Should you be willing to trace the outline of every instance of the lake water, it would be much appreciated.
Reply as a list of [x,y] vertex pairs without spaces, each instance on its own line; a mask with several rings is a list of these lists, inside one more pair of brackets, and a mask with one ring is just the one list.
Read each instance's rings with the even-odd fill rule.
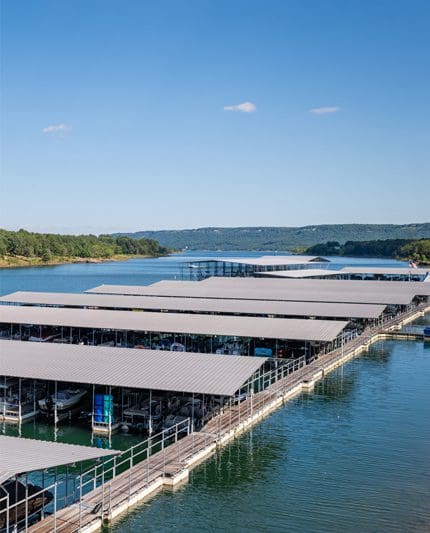
[[[215,257],[255,257],[263,254],[256,252],[228,252],[224,253],[210,252],[190,252],[171,256],[153,259],[134,259],[122,262],[109,262],[93,264],[69,264],[57,266],[0,269],[0,295],[20,290],[63,292],[81,292],[87,289],[103,284],[144,285],[165,279],[180,279],[180,263],[195,259]],[[404,266],[405,263],[393,260],[341,258],[333,258],[333,262],[338,265]]]
[[[274,413],[255,428],[191,472],[190,482],[176,492],[164,491],[149,502],[135,508],[116,522],[112,529],[116,532],[164,531],[205,532],[231,531],[235,532],[256,531],[260,532],[430,531],[430,348],[422,343],[390,341],[374,345],[369,352],[326,377],[311,394],[302,395]],[[5,294],[16,290],[81,291],[102,283],[145,284],[164,279],[173,279],[179,275],[178,261],[190,258],[191,254],[166,258],[128,261],[123,263],[86,264],[0,270],[0,293]],[[63,441],[108,446],[103,439],[92,442],[88,431],[67,427],[60,428],[56,435],[49,426],[25,424],[22,435]],[[393,261],[340,259],[343,264],[399,264]],[[134,437],[114,436],[113,447],[127,448]],[[193,256],[204,257],[218,254],[201,253]],[[221,255],[241,256],[245,253]],[[430,323],[427,316],[421,323]],[[16,428],[7,431],[16,435]]]

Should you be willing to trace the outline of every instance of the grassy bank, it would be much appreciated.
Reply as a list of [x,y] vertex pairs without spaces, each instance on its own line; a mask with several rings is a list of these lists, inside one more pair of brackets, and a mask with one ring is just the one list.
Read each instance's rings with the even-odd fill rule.
[[73,263],[100,263],[114,261],[125,261],[130,259],[154,257],[147,255],[136,255],[116,254],[111,257],[105,258],[90,258],[57,256],[45,261],[39,257],[9,256],[0,256],[0,268],[30,267],[41,266],[52,266]]

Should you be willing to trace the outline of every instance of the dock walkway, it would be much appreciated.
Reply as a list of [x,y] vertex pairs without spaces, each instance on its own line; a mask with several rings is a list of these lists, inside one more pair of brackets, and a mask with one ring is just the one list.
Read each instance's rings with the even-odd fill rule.
[[423,305],[383,325],[369,329],[346,345],[315,360],[283,378],[273,383],[266,389],[250,396],[239,404],[233,405],[208,422],[200,432],[193,432],[143,460],[123,473],[117,475],[83,496],[81,501],[63,509],[32,526],[28,531],[41,533],[56,532],[62,533],[89,532],[99,530],[104,522],[108,522],[132,506],[153,494],[164,486],[171,486],[188,479],[189,470],[235,437],[255,424],[289,399],[305,390],[311,390],[316,381],[332,370],[365,350],[373,343],[399,333],[398,328],[429,311],[428,305]]

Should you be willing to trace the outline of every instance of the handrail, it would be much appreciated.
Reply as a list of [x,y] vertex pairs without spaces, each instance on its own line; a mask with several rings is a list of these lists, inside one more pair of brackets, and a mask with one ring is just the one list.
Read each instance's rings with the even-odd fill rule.
[[[86,471],[81,473],[66,480],[62,479],[55,482],[44,487],[38,491],[0,510],[0,516],[5,513],[8,516],[16,508],[22,505],[27,505],[27,502],[49,491],[55,491],[56,495],[54,505],[54,514],[64,506],[60,505],[63,500],[66,504],[71,500],[73,504],[81,501],[83,493],[89,485],[94,489],[98,486],[103,485],[103,492],[105,484],[110,482],[127,468],[121,469],[121,467],[127,467],[130,469],[143,459],[149,459],[159,448],[163,449],[166,442],[172,439],[178,440],[183,432],[190,433],[190,418],[188,418],[136,444],[125,450],[119,455],[109,459],[103,463],[95,465]],[[70,494],[66,494],[62,496],[58,496],[58,487],[65,482],[73,482],[74,488]],[[8,496],[0,497],[0,502],[5,500],[8,501]],[[28,520],[32,515],[27,514],[25,518],[19,521]],[[32,529],[37,531],[37,524],[35,524]],[[150,470],[148,465],[148,475]]]
[[[128,463],[132,467],[136,462],[136,458],[146,452],[147,448],[150,452],[149,455],[152,455],[153,450],[156,446],[163,445],[164,440],[169,440],[177,434],[184,432],[186,430],[189,434],[190,424],[190,417],[180,422],[138,443],[123,451],[121,454],[111,458],[101,464],[97,465],[82,473],[82,479],[94,473],[94,475],[90,480],[83,483],[83,486],[96,479],[102,475],[106,476],[108,472],[113,471],[114,474],[112,478],[116,477],[118,467]],[[113,463],[111,467],[105,468],[109,463]],[[102,469],[101,473],[97,473],[97,469]]]
[[[14,504],[9,505],[8,509],[10,510],[24,503],[29,500],[31,500],[55,487],[55,483],[52,484],[42,489],[35,493],[33,493],[27,497],[25,497],[17,502],[13,503]],[[7,508],[0,510],[0,515],[5,512],[6,512]],[[2,497],[4,498],[0,500],[1,501],[7,497]]]

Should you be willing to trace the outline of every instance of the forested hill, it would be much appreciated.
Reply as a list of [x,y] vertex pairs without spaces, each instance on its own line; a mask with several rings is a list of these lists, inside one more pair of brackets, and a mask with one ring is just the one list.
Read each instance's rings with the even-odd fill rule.
[[423,263],[430,263],[430,239],[385,239],[387,240],[367,241],[349,241],[344,244],[334,241],[330,241],[323,244],[317,244],[306,249],[305,253],[313,255],[343,255],[349,257],[388,257],[396,259],[414,260]]
[[154,240],[145,238],[135,239],[124,236],[120,237],[85,235],[67,235],[40,233],[34,233],[23,230],[11,231],[0,229],[0,262],[2,266],[18,264],[60,262],[77,259],[108,259],[120,256],[157,256],[164,255],[170,251]]
[[387,240],[363,241],[349,241],[342,245],[338,242],[332,241],[322,244],[317,244],[306,249],[305,253],[313,255],[321,255],[328,256],[333,255],[353,257],[362,257],[393,258],[407,260],[412,260],[421,263],[430,264],[430,239],[420,239],[416,240],[408,239],[389,239]]
[[322,225],[299,227],[264,227],[230,228],[205,228],[182,230],[144,231],[117,235],[126,235],[135,238],[149,238],[157,240],[161,245],[176,249],[213,250],[275,250],[280,251],[298,247],[308,247],[322,242],[336,241],[342,244],[349,240],[364,241],[383,239],[417,239],[430,237],[430,223],[421,223],[417,224],[397,225],[354,224],[338,225]]

